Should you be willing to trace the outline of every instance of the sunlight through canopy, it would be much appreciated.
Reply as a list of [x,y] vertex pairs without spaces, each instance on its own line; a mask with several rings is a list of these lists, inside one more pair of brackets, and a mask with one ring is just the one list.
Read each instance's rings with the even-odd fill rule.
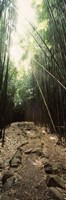
[[[31,4],[31,0],[27,1],[29,0],[17,0],[16,8],[17,14],[17,18],[16,31],[13,31],[12,36],[12,42],[10,52],[11,59],[12,59],[18,69],[18,67],[19,63],[22,56],[22,48],[20,46],[20,39],[24,36],[27,31],[28,28],[26,24],[26,19],[32,22],[36,21],[35,20],[35,11],[32,7]],[[28,65],[24,65],[28,68]]]

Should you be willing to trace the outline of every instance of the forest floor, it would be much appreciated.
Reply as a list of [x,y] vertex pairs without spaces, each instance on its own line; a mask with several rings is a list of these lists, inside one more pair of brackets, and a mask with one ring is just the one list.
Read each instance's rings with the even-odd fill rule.
[[66,200],[66,145],[64,140],[62,137],[62,141],[59,141],[57,136],[55,134],[47,133],[44,126],[34,125],[34,123],[22,122],[18,122],[16,123],[11,124],[11,126],[6,128],[5,144],[3,148],[0,140],[0,200],[53,200],[55,199],[60,200]]

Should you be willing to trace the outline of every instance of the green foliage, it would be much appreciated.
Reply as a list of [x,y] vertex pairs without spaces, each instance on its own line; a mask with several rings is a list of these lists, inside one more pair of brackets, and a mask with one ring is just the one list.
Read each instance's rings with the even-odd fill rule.
[[16,89],[15,100],[14,100],[16,105],[19,104],[25,105],[27,102],[28,101],[33,98],[33,92],[32,77],[32,73],[30,72],[24,72],[26,71],[22,72],[22,74],[19,78],[16,83]]
[[[31,59],[33,75],[35,72],[36,77],[38,80],[46,100],[48,106],[55,124],[57,124],[59,125],[60,123],[65,124],[65,106],[64,108],[65,102],[65,93],[64,91],[58,83],[57,85],[57,80],[61,82],[61,84],[65,85],[65,77],[66,55],[65,57],[66,51],[66,29],[65,12],[65,8],[66,4],[65,1],[61,1],[47,0],[46,1],[40,0],[42,1],[36,0],[38,1],[33,0],[32,2],[32,6],[34,6],[36,10],[37,19],[37,23],[36,27],[29,23],[32,29],[32,32],[31,37],[33,37],[34,45],[33,47],[32,45],[32,50],[34,53]],[[43,70],[43,66],[55,77],[54,80],[51,78],[50,74],[46,73],[47,72]],[[36,91],[36,102],[39,97],[39,99],[41,105],[41,100],[40,95],[37,91],[38,89]],[[57,91],[55,97],[55,91]],[[63,98],[63,102],[62,104],[62,100]]]
[[[15,9],[14,4],[13,6],[14,0],[13,2],[8,0],[4,0],[0,1],[0,125],[1,131],[4,127],[4,130],[9,118],[10,118],[10,113],[9,109],[11,105],[11,111],[12,109],[13,103],[12,99],[10,99],[9,95],[7,91],[8,91],[8,82],[9,66],[9,61],[10,57],[9,53],[10,47],[11,38],[11,34],[14,28],[15,22]],[[3,141],[4,143],[4,139],[5,131],[4,131],[3,137]],[[8,112],[8,116],[7,118],[7,114]]]
[[13,63],[12,62],[11,60],[9,64],[9,68],[8,81],[8,89],[7,94],[11,96],[14,101],[14,98],[16,91],[17,77],[17,70]]
[[[14,65],[9,59],[9,51],[11,39],[11,34],[15,26],[15,17],[16,19],[15,10],[15,1],[0,1],[1,8],[0,9],[0,98],[2,92],[6,90],[5,94],[7,97],[9,104],[9,110],[11,104],[14,110],[14,104],[16,109],[20,104],[20,109],[27,107],[27,111],[30,106],[33,121],[35,117],[35,119],[49,124],[50,123],[47,112],[48,111],[52,124],[54,121],[55,125],[65,124],[65,104],[66,106],[65,99],[65,92],[61,86],[65,86],[65,79],[66,57],[66,5],[65,1],[53,0],[32,0],[32,5],[36,11],[36,17],[37,23],[34,25],[28,22],[28,31],[26,35],[20,39],[20,46],[22,49],[22,55],[21,60],[19,64],[19,70],[16,69]],[[41,93],[43,97],[42,101]],[[40,87],[40,92],[39,90]]]

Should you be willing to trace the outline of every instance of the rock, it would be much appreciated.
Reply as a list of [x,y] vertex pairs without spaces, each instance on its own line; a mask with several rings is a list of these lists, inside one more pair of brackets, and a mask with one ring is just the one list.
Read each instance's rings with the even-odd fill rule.
[[14,155],[14,157],[22,159],[21,158],[22,155],[20,150],[18,150]]
[[5,173],[2,178],[2,184],[4,184],[7,180],[9,178],[13,176],[13,172],[9,171]]
[[58,174],[59,171],[57,167],[55,165],[52,169],[52,173],[54,174]]
[[8,179],[7,180],[4,184],[2,188],[2,192],[8,191],[11,187],[14,181],[14,177],[12,177]]
[[20,166],[18,165],[22,163],[21,162],[20,158],[18,158],[14,157],[10,162],[10,166],[13,167],[17,167]]
[[59,174],[62,168],[60,168],[62,167],[56,164],[55,163],[52,167],[52,173],[55,174]]
[[52,168],[51,164],[47,163],[44,165],[45,172],[48,174],[52,174]]
[[31,147],[29,150],[28,148],[25,152],[25,154],[30,154],[31,153],[33,149]]
[[64,199],[62,194],[57,188],[51,187],[50,186],[49,192],[49,196],[54,200],[54,199],[57,200],[63,200]]
[[62,165],[63,172],[66,173],[66,163]]
[[33,151],[32,149],[32,153],[34,153],[38,155],[38,156],[42,156],[43,154],[42,150],[39,146],[37,149],[36,147]]
[[23,146],[29,143],[27,142],[29,141],[26,141],[22,143],[22,147]]
[[46,182],[47,180],[47,186],[49,187],[53,186],[54,187],[58,187],[64,189],[65,189],[65,185],[63,179],[62,180],[59,176],[55,175],[56,176],[51,175],[53,176],[48,176]]
[[43,135],[47,134],[46,133],[45,129],[42,130]]
[[31,132],[29,137],[31,138],[29,139],[36,139],[37,137],[37,135],[35,133]]
[[23,146],[28,144],[28,141],[24,141],[17,149],[18,150],[22,150],[22,148]]
[[22,155],[20,150],[17,150],[13,157],[12,158],[9,162],[10,166],[13,167],[18,167],[19,165],[20,163],[21,165],[21,157]]
[[57,140],[56,136],[51,136],[48,138],[52,141],[56,142]]

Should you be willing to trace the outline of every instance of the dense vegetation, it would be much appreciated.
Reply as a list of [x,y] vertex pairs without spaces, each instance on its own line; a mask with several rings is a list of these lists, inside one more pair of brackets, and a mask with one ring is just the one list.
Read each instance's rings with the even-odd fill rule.
[[[0,0],[0,126],[1,130],[5,130],[5,126],[10,123],[14,121],[28,120],[33,121],[36,123],[43,123],[51,128],[56,132],[60,134],[62,133],[61,126],[65,132],[66,120],[66,79],[65,81],[66,73],[66,4],[65,0],[56,0],[58,1],[52,0],[32,0],[32,7],[34,7],[36,11],[36,15],[37,17],[35,26],[31,22],[26,19],[28,28],[28,31],[26,35],[20,39],[20,45],[23,50],[22,57],[19,65],[22,69],[22,72],[17,70],[10,58],[9,52],[11,40],[11,34],[15,28],[16,10],[16,6],[14,1],[4,0]],[[27,72],[24,67],[25,65],[29,65],[29,69]]]

